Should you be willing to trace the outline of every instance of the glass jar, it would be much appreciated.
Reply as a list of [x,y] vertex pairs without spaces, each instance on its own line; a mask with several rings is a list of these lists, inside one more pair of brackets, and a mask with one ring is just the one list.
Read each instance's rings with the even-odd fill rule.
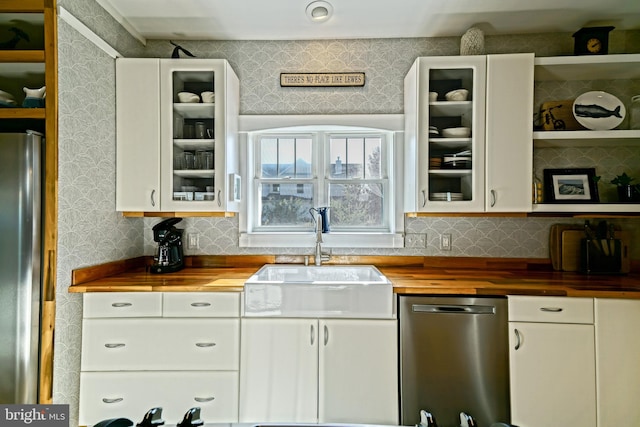
[[640,130],[640,95],[636,95],[631,98],[630,113],[630,120],[629,125],[630,129],[635,130]]

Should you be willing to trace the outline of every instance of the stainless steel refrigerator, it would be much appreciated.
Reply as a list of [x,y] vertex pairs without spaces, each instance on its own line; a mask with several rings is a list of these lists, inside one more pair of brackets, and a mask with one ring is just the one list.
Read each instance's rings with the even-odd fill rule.
[[0,404],[37,403],[40,329],[41,261],[41,171],[43,144],[42,135],[35,132],[20,133],[0,133],[0,379]]

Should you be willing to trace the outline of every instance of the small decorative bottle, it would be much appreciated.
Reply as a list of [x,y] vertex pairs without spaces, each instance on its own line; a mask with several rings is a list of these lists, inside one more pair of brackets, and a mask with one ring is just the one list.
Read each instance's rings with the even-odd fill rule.
[[533,179],[533,183],[532,190],[533,188],[532,196],[532,200],[533,204],[536,204],[543,203],[543,188],[541,180],[534,175]]

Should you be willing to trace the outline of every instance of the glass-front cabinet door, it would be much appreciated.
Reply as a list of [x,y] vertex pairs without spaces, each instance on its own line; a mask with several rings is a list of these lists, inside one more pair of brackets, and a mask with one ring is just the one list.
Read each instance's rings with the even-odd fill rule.
[[126,212],[217,212],[238,211],[240,196],[238,144],[239,83],[237,77],[226,60],[207,59],[118,58],[116,65],[117,139],[116,210]]
[[161,127],[162,175],[161,179],[162,197],[162,210],[175,211],[217,211],[231,209],[239,202],[234,198],[228,199],[229,187],[235,184],[234,175],[238,173],[237,149],[227,149],[237,145],[238,79],[226,61],[217,60],[184,59],[180,60],[166,60],[161,62]]
[[406,154],[406,189],[405,194],[406,212],[482,212],[484,208],[485,77],[486,73],[486,56],[472,57],[438,57],[418,58],[405,79],[405,111],[407,147]]

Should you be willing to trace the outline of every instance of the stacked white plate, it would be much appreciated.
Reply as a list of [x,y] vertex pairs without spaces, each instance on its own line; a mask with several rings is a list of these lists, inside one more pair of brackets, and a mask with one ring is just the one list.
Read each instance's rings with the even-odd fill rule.
[[460,169],[467,169],[471,168],[471,164],[472,158],[469,156],[457,156],[447,156],[443,157],[442,166],[443,168]]
[[430,193],[430,200],[435,201],[462,201],[463,199],[463,195],[462,193],[450,192],[433,192],[435,193]]

